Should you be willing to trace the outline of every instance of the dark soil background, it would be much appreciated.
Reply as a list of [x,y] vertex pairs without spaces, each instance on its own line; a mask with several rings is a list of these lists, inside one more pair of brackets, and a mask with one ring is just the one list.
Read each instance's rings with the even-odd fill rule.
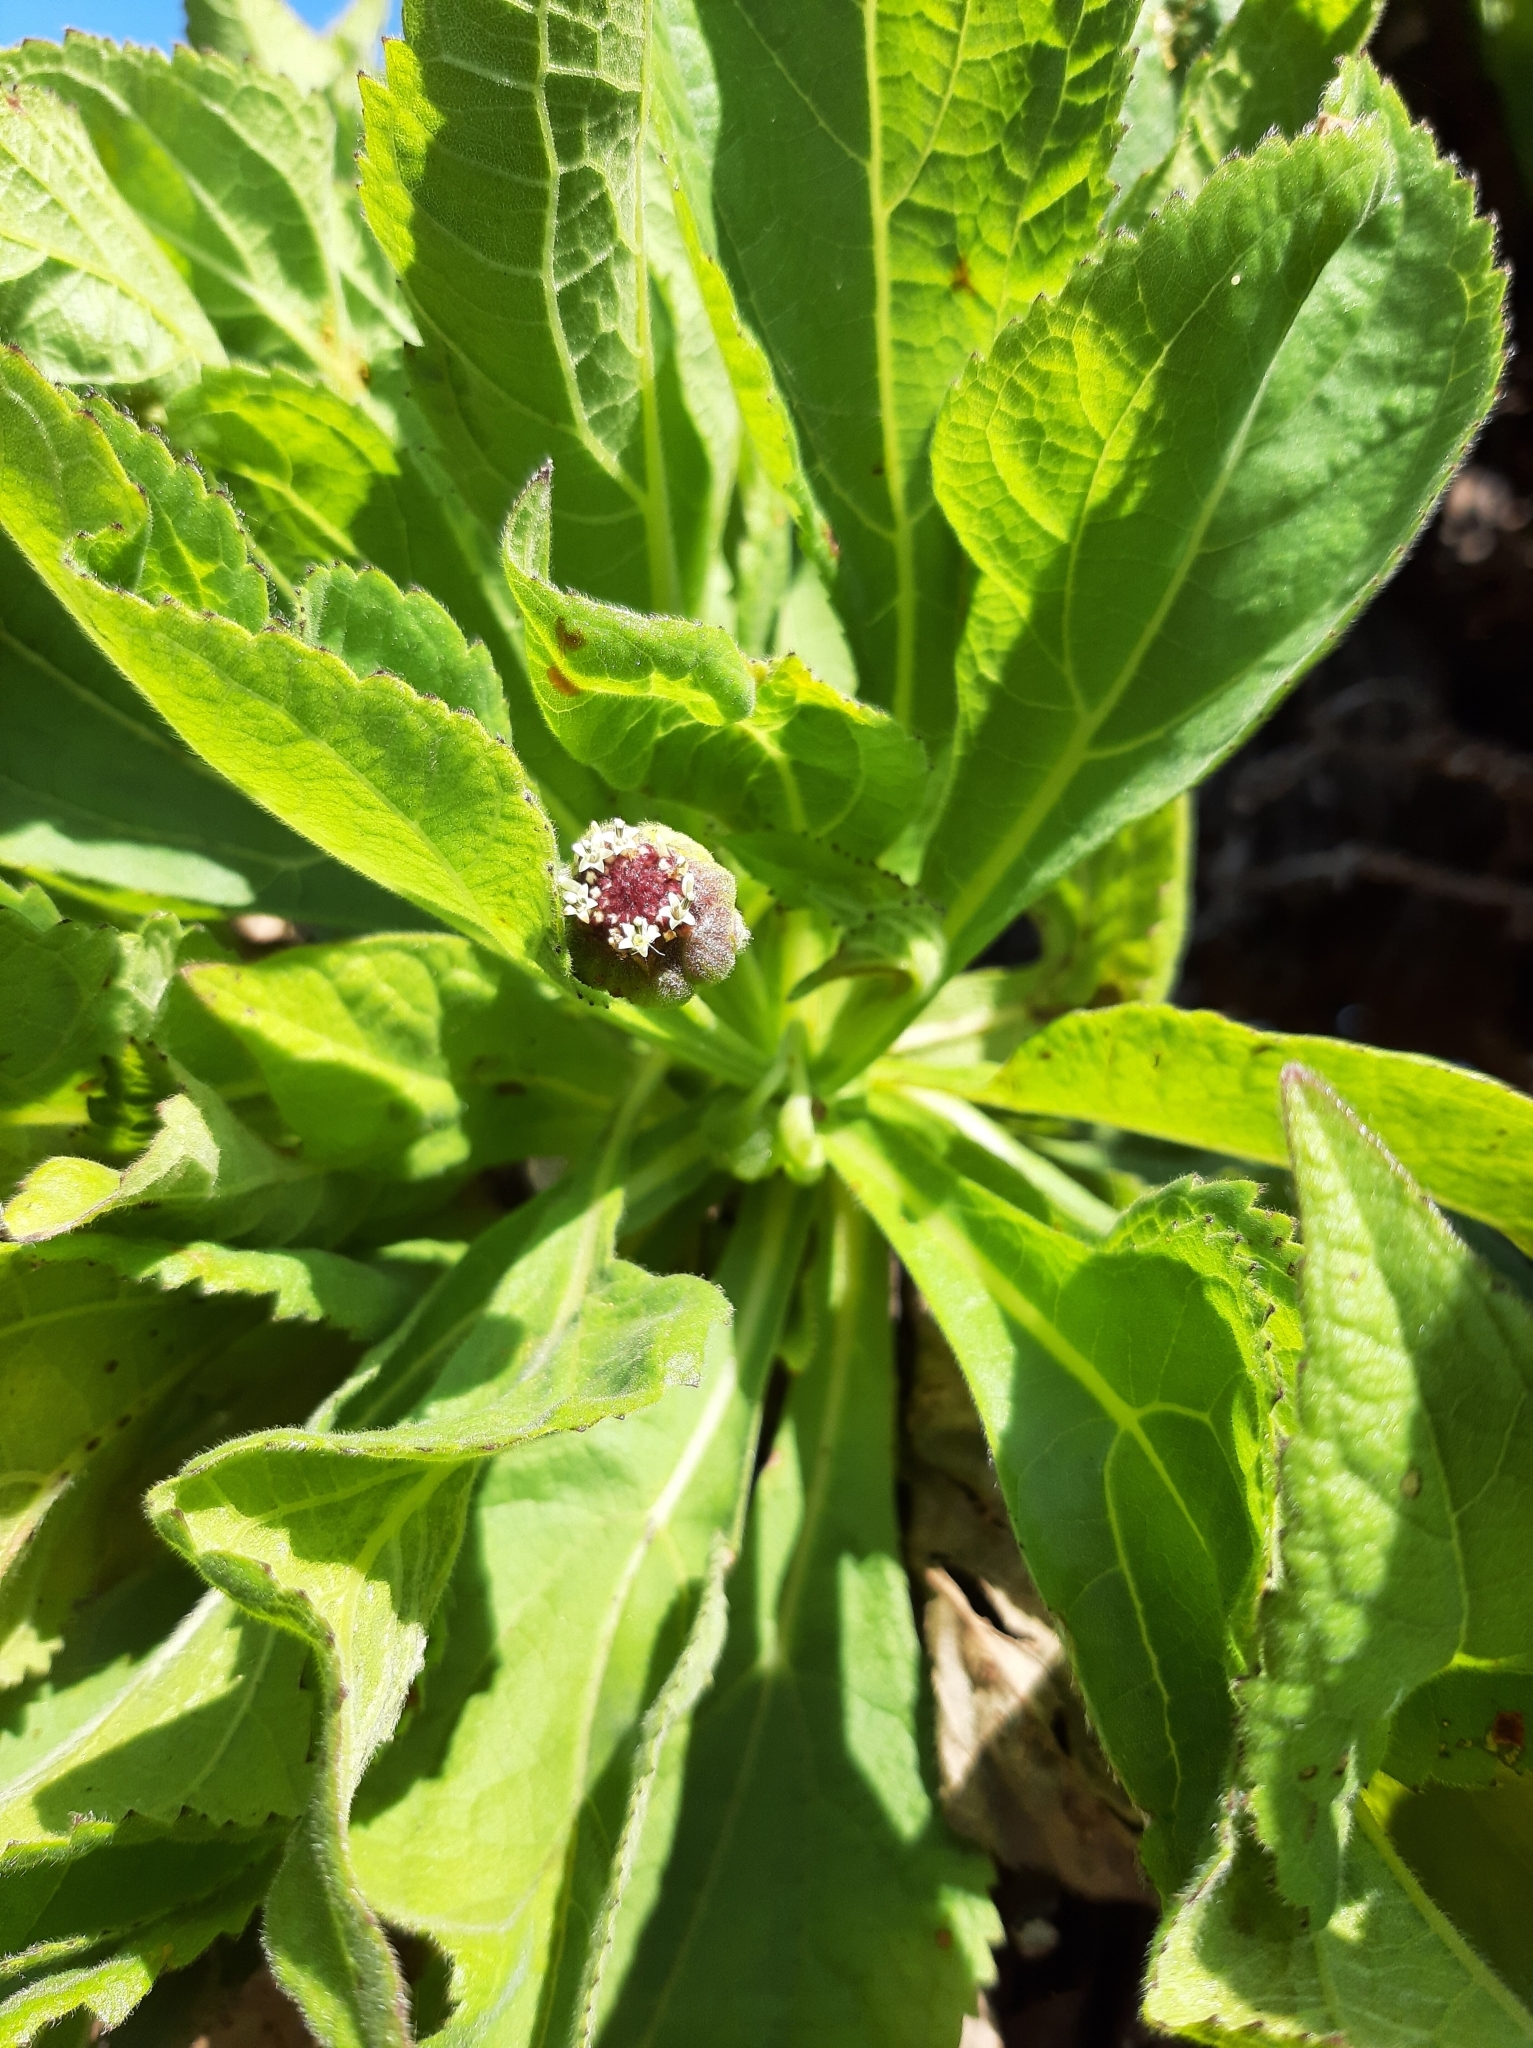
[[[1177,1002],[1217,1009],[1262,1027],[1328,1033],[1477,1066],[1525,1089],[1533,1088],[1533,351],[1512,360],[1495,414],[1414,553],[1340,646],[1310,674],[1273,720],[1200,793],[1196,915]],[[1533,334],[1533,200],[1523,184],[1498,89],[1485,68],[1472,0],[1392,0],[1371,49],[1413,110],[1479,183],[1482,206],[1498,219],[1501,259],[1512,269],[1512,333]],[[995,1894],[1012,1937],[990,2005],[1005,2048],[1135,2048],[1156,2040],[1135,2015],[1140,1972],[1154,1917],[1147,1909],[1061,1897],[1051,1906],[1059,1945],[1034,1961],[1020,1953],[1019,1932],[1039,1906],[1020,1877],[1004,1877]]]

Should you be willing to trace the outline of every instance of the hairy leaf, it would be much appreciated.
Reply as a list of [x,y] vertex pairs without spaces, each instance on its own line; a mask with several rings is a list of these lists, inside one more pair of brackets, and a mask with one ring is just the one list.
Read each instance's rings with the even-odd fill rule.
[[1064,1017],[1022,1046],[983,1088],[982,1099],[1001,1108],[1105,1122],[1154,1136],[1280,1165],[1288,1159],[1278,1092],[1283,1066],[1298,1062],[1332,1083],[1439,1202],[1490,1222],[1533,1252],[1533,1188],[1525,1164],[1533,1137],[1533,1107],[1526,1096],[1489,1077],[1427,1058],[1317,1037],[1256,1031],[1213,1013],[1147,1005],[1125,1005],[1108,1011]]
[[1142,1848],[1147,1870],[1165,1893],[1177,1889],[1210,1852],[1218,1799],[1232,1770],[1235,1726],[1229,1682],[1249,1669],[1271,1483],[1267,1411],[1279,1388],[1264,1348],[1266,1320],[1284,1285],[1285,1222],[1254,1209],[1251,1185],[1176,1183],[1131,1210],[1098,1250],[1047,1227],[951,1168],[893,1122],[869,1121],[833,1131],[825,1140],[832,1162],[871,1211],[922,1289],[965,1370],[990,1442],[1007,1504],[1040,1592],[1068,1629],[1081,1687],[1112,1762],[1150,1823]]
[[175,962],[181,931],[173,916],[149,918],[141,933],[125,933],[63,920],[45,892],[34,885],[18,892],[0,883],[0,982],[10,993],[0,1017],[0,1107],[40,1103],[62,1083],[94,1069],[103,1055],[121,1052],[130,1037],[147,1029],[158,1009]]
[[[178,47],[173,54],[71,33],[60,46],[32,40],[5,54],[11,74],[35,80],[77,107],[138,235],[170,254],[158,256],[184,298],[188,284],[226,350],[239,357],[316,370],[344,393],[359,394],[367,358],[397,346],[408,327],[379,303],[381,280],[346,217],[356,200],[336,182],[336,117],[329,101],[257,68]],[[133,381],[116,367],[96,376],[118,384]],[[155,273],[135,262],[134,277],[148,284]],[[197,349],[198,358],[217,363],[224,351]]]
[[[242,1855],[227,1850],[183,1867],[188,1896],[165,1911],[142,1914],[138,1925],[101,1937],[83,1933],[43,1942],[0,1965],[0,2039],[19,2048],[41,2037],[54,2040],[53,2024],[83,2010],[104,2029],[118,2027],[163,1973],[187,1966],[221,1935],[240,1934],[259,1904],[272,1870],[270,1854],[246,1850]],[[125,1872],[125,1891],[144,1900],[142,1875]],[[83,2044],[92,2038],[93,2029],[73,2037]]]
[[1303,1306],[1307,1365],[1296,1395],[1294,1433],[1283,1458],[1281,1579],[1263,1604],[1262,1673],[1243,1694],[1246,1763],[1259,1830],[1274,1853],[1285,1896],[1323,1922],[1336,1910],[1356,1797],[1382,1759],[1390,1715],[1414,1689],[1456,1665],[1533,1669],[1533,1602],[1523,1565],[1533,1533],[1533,1310],[1460,1242],[1380,1144],[1315,1077],[1290,1069],[1283,1094],[1304,1232]]
[[327,1181],[315,1166],[286,1157],[247,1129],[213,1090],[185,1076],[182,1091],[159,1103],[159,1129],[140,1155],[121,1169],[88,1157],[64,1155],[46,1159],[31,1170],[3,1206],[4,1231],[16,1244],[39,1244],[113,1215],[121,1226],[132,1226],[134,1210],[150,1208],[152,1229],[176,1228],[231,1241],[331,1236],[364,1206],[360,1191]]
[[[34,85],[15,85],[0,100],[0,340],[25,346],[46,373],[61,380],[135,386],[184,380],[199,362],[221,363],[223,346],[174,264],[110,183],[77,112]],[[0,70],[8,82],[24,67],[25,53],[47,46],[29,43],[0,57]]]
[[482,644],[471,645],[441,605],[423,590],[403,591],[377,568],[356,572],[340,565],[312,571],[299,592],[300,625],[305,639],[338,655],[359,679],[386,672],[398,676],[419,693],[471,714],[491,732],[505,732],[504,697],[491,659]]
[[325,30],[315,30],[284,0],[186,0],[187,37],[197,48],[213,50],[236,62],[249,61],[265,71],[278,74],[309,90],[352,90],[357,67],[368,62],[388,16],[384,0],[351,0]]
[[774,827],[833,838],[855,853],[878,853],[895,838],[919,803],[926,765],[921,745],[885,715],[821,683],[792,655],[768,665],[749,662],[720,627],[679,619],[647,618],[559,590],[547,578],[552,476],[543,471],[519,498],[506,531],[505,569],[524,624],[528,670],[543,714],[566,750],[597,768],[616,790],[636,789],[710,811],[727,825]]
[[[135,1287],[132,1267],[107,1245],[99,1260],[58,1262],[57,1254],[8,1247],[0,1257],[0,1287],[7,1327],[5,1399],[12,1418],[6,1438],[8,1514],[23,1545],[7,1566],[0,1594],[0,1687],[29,1682],[51,1692],[55,1667],[79,1661],[82,1615],[90,1601],[128,1599],[131,1585],[163,1554],[141,1512],[142,1492],[186,1457],[229,1435],[300,1416],[355,1362],[356,1345],[333,1329],[301,1322],[273,1325],[258,1300],[199,1301],[188,1291],[167,1296],[150,1273]],[[192,1601],[187,1575],[177,1573],[175,1602],[159,1623],[162,1635]]]
[[1374,0],[1242,0],[1211,46],[1190,65],[1180,91],[1175,138],[1164,157],[1125,186],[1108,212],[1113,227],[1138,227],[1176,192],[1190,199],[1229,154],[1253,150],[1274,127],[1290,137],[1315,117],[1323,92],[1332,84],[1339,59],[1356,53],[1371,33],[1381,9]]
[[[166,409],[169,436],[227,483],[251,527],[253,544],[284,587],[284,602],[296,609],[295,586],[311,565],[339,560],[378,567],[403,588],[418,584],[444,605],[462,630],[484,641],[513,704],[519,749],[572,833],[607,807],[600,783],[574,763],[545,730],[513,636],[515,616],[493,538],[476,523],[434,450],[428,430],[410,399],[391,392],[393,433],[387,432],[372,408],[280,367],[265,371],[242,367],[206,373],[197,385],[176,393]],[[504,707],[491,700],[482,721],[508,737]]]
[[202,493],[199,478],[119,415],[78,411],[14,354],[0,360],[0,519],[35,569],[142,693],[213,766],[320,846],[497,951],[515,956],[549,945],[555,922],[552,833],[511,751],[471,718],[426,700],[387,673],[360,682],[337,658],[265,625],[265,592],[229,506]]
[[[622,1924],[652,1901],[674,1819],[674,1757],[693,1688],[708,1672],[710,1613],[697,1594],[718,1540],[738,1545],[760,1405],[803,1243],[807,1204],[781,1182],[748,1195],[719,1279],[735,1305],[734,1344],[709,1351],[698,1387],[680,1387],[618,1428],[550,1438],[500,1459],[486,1472],[446,1610],[446,1651],[429,1675],[422,1704],[363,1787],[354,1839],[358,1875],[379,1912],[430,1935],[453,1961],[458,2000],[447,2041],[467,2040],[493,2016],[507,2043],[561,2038],[590,2007],[598,1978],[623,1969]],[[676,1653],[695,1608],[701,1637]]]
[[552,16],[532,1],[410,0],[405,41],[387,45],[387,84],[364,81],[363,201],[373,228],[401,279],[425,340],[411,372],[414,393],[439,434],[456,479],[485,525],[496,529],[531,472],[552,456],[561,476],[558,571],[571,585],[627,604],[673,612],[697,607],[709,525],[715,518],[714,462],[690,414],[675,314],[649,255],[647,215],[668,203],[668,182],[647,159],[646,113],[650,90],[649,8],[639,0],[581,0]]
[[[89,1855],[115,1839],[154,1839],[136,1822],[154,1823],[171,1836],[184,1815],[252,1838],[276,1821],[295,1819],[308,1797],[311,1696],[303,1689],[304,1649],[293,1637],[242,1615],[221,1594],[209,1593],[150,1653],[133,1662],[116,1690],[55,1744],[44,1748],[26,1727],[0,1743],[0,1866],[15,1874]],[[178,1830],[185,1842],[211,1839],[207,1826]],[[59,1718],[57,1701],[42,1727]]]
[[1245,1828],[1227,1828],[1221,1850],[1168,1923],[1152,1959],[1144,2006],[1151,2023],[1188,2041],[1216,2043],[1237,2041],[1373,2048],[1515,2048],[1533,2040],[1533,2016],[1435,1906],[1370,1815],[1350,1847],[1335,1915],[1313,1924],[1278,1894],[1271,1863]]
[[398,1322],[409,1302],[401,1281],[384,1271],[331,1251],[308,1249],[254,1250],[196,1241],[183,1244],[124,1238],[97,1230],[28,1246],[27,1259],[34,1264],[89,1262],[127,1279],[146,1282],[167,1292],[190,1287],[203,1297],[232,1296],[269,1297],[269,1313],[274,1321],[327,1322],[363,1342],[380,1337]]
[[527,1439],[622,1414],[655,1399],[667,1380],[695,1376],[728,1311],[718,1292],[688,1275],[655,1280],[611,1255],[622,1193],[603,1194],[601,1164],[482,1235],[374,1363],[385,1426],[360,1429],[354,1404],[341,1431],[275,1432],[228,1446],[190,1465],[151,1496],[150,1511],[162,1534],[245,1609],[299,1636],[315,1654],[323,1687],[325,1729],[315,1793],[267,1903],[267,1935],[284,1983],[330,2040],[349,2043],[405,2042],[408,2034],[398,1967],[355,1879],[348,1837],[351,1802],[368,1761],[392,1731],[423,1657],[427,1627],[452,1569],[481,1461]]
[[1084,6],[1043,1],[976,12],[954,0],[916,6],[804,4],[804,0],[699,0],[698,13],[716,64],[722,108],[713,190],[723,259],[747,324],[764,343],[793,416],[810,475],[841,546],[834,598],[853,645],[864,695],[933,734],[951,725],[950,671],[960,612],[961,560],[933,500],[926,451],[945,388],[971,351],[988,347],[1002,323],[1040,292],[1056,290],[1094,235],[1111,191],[1105,178],[1127,69],[1123,48],[1133,9],[1115,0]]
[[948,1838],[924,1777],[917,1737],[920,1666],[893,1510],[893,1428],[885,1250],[865,1221],[843,1203],[822,1247],[815,1295],[819,1340],[756,1489],[745,1553],[733,1579],[731,1626],[715,1686],[698,1706],[681,1776],[674,1845],[649,1911],[581,2039],[609,2044],[711,2038],[838,2048],[913,2048],[954,2036],[988,1967],[993,1922],[981,1860]]
[[546,981],[500,967],[453,936],[376,937],[351,944],[287,949],[259,963],[196,965],[181,975],[162,1026],[167,1045],[194,1071],[240,1102],[244,1120],[275,1144],[298,1143],[307,1162],[327,1169],[364,1170],[393,1179],[422,1179],[472,1163],[496,1163],[590,1143],[635,1072],[628,1046],[591,1012],[560,998]]
[[155,898],[224,913],[257,910],[345,930],[417,924],[422,915],[301,839],[207,767],[118,672],[0,531],[0,697],[7,737],[0,773],[0,859],[22,867],[134,893],[147,910]]
[[1332,639],[1399,559],[1488,406],[1500,370],[1503,280],[1493,267],[1490,224],[1473,216],[1473,194],[1367,66],[1353,63],[1328,101],[1328,129],[1225,165],[1194,200],[1118,241],[1004,333],[987,361],[969,368],[945,408],[932,455],[941,503],[981,572],[960,661],[961,720],[944,812],[928,849],[922,887],[946,905],[953,959],[966,960],[1058,874],[1129,818],[1167,800],[1224,754]]

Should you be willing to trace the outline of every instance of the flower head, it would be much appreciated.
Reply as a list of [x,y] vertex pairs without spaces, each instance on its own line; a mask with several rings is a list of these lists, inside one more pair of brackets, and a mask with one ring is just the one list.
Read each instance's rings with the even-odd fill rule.
[[634,825],[615,819],[593,824],[573,848],[570,867],[560,881],[574,972],[583,981],[644,1004],[686,1002],[697,984],[723,980],[751,935],[735,911],[735,879],[696,842],[659,824]]

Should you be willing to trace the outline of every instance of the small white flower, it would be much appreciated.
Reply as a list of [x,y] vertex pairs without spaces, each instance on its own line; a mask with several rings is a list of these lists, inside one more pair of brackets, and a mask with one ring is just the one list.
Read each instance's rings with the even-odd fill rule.
[[673,932],[685,924],[695,924],[695,917],[682,893],[673,889],[668,895],[658,911],[656,921],[666,931]]
[[635,953],[639,958],[647,958],[652,946],[658,943],[662,935],[659,927],[641,915],[631,920],[625,920],[609,939],[614,951]]
[[585,924],[590,924],[599,907],[599,893],[588,881],[577,879],[565,879],[561,885],[565,913]]

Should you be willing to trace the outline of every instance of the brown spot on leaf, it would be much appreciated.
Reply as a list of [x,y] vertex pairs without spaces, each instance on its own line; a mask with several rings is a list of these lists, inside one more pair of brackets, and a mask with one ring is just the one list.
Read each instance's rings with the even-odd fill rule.
[[1523,1713],[1517,1710],[1503,1710],[1498,1712],[1491,1726],[1488,1737],[1489,1746],[1501,1752],[1519,1752],[1525,1747],[1525,1719]]
[[579,687],[574,683],[556,666],[550,665],[547,671],[548,679],[560,694],[570,697],[578,697],[580,693]]
[[966,256],[960,252],[951,275],[950,284],[952,290],[974,292],[974,287]]
[[555,635],[560,647],[568,652],[582,648],[586,643],[585,635],[577,630],[570,628],[561,616],[555,620]]

